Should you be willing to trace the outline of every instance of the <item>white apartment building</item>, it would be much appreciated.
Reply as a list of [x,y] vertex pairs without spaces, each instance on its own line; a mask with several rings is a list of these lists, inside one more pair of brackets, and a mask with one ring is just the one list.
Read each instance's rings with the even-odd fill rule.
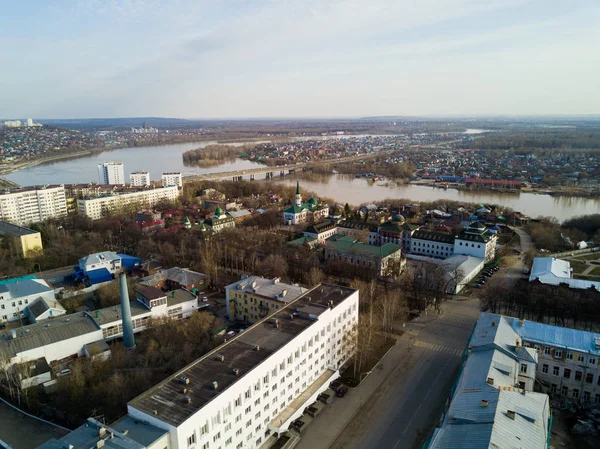
[[254,325],[167,379],[134,399],[128,405],[129,416],[169,432],[169,445],[170,449],[214,448],[251,449],[260,447],[271,434],[284,432],[339,374],[339,369],[351,356],[354,349],[348,338],[358,319],[359,294],[357,290],[322,283],[267,318]]
[[85,273],[103,268],[108,270],[111,274],[115,274],[121,270],[121,258],[117,253],[110,251],[105,251],[103,252],[95,253],[79,259],[78,264],[80,269]]
[[182,187],[182,173],[178,172],[172,172],[170,173],[163,173],[162,176],[162,185],[165,186],[175,186]]
[[137,209],[144,209],[153,207],[158,202],[162,200],[173,201],[177,199],[179,194],[179,190],[177,186],[172,186],[168,187],[151,188],[133,192],[116,193],[112,195],[97,198],[77,199],[77,207],[80,215],[87,216],[93,220],[101,218],[112,211],[118,211],[120,208],[131,205],[135,205]]
[[115,185],[125,185],[125,180],[123,162],[109,161],[98,164],[98,184]]
[[136,172],[132,172],[130,175],[130,185],[133,187],[146,186],[150,185],[150,176],[149,172],[143,172],[140,171]]
[[24,226],[51,218],[59,218],[67,215],[67,210],[65,192],[64,186],[42,186],[28,187],[0,192],[0,218],[11,223]]
[[56,301],[54,293],[54,289],[49,286],[45,280],[39,279],[21,279],[16,282],[0,285],[0,321],[15,321],[21,319],[27,306],[39,298],[42,298],[52,303]]

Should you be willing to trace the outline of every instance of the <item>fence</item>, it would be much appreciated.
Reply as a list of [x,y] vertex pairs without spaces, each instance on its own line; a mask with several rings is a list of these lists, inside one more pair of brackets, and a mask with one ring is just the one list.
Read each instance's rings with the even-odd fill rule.
[[549,257],[560,257],[576,255],[577,255],[600,252],[600,247],[596,247],[592,248],[589,248],[577,250],[565,251],[566,252],[548,254]]

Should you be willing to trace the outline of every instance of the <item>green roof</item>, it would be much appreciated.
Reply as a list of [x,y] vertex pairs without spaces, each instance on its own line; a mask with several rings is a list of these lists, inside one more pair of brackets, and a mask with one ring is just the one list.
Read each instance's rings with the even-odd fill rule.
[[402,246],[392,243],[388,243],[381,246],[365,244],[345,235],[337,235],[337,234],[325,240],[326,246],[340,253],[357,254],[369,257],[374,257],[383,259],[400,250]]
[[302,207],[298,206],[295,204],[293,204],[293,205],[286,209],[284,209],[284,213],[289,213],[296,214],[300,213],[305,209]]

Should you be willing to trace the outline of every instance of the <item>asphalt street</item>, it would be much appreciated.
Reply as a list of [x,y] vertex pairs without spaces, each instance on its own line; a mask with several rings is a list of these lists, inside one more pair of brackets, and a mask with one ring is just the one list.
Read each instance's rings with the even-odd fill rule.
[[383,392],[374,403],[361,409],[331,447],[336,449],[349,447],[361,449],[381,448],[386,449],[398,449],[420,447],[424,438],[436,424],[448,398],[451,387],[455,381],[461,361],[461,356],[479,313],[478,302],[475,298],[461,301],[453,300],[443,304],[444,314],[433,319],[429,316],[425,316],[419,321],[409,323],[405,329],[414,337],[409,343],[418,360],[408,374],[399,381],[394,376],[380,386]]

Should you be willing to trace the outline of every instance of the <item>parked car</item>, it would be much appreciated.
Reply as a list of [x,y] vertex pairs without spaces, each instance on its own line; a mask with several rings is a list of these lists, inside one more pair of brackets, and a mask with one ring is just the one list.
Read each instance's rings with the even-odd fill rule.
[[56,374],[58,378],[59,377],[69,375],[71,374],[71,370],[69,369],[64,369],[62,370]]
[[476,288],[478,289],[482,287],[482,284],[476,284],[475,283],[474,288]]
[[341,386],[341,387],[336,390],[336,396],[340,398],[343,398],[348,391],[348,387],[347,387],[344,385]]
[[204,295],[201,299],[202,302],[208,302],[208,298],[205,296]]

